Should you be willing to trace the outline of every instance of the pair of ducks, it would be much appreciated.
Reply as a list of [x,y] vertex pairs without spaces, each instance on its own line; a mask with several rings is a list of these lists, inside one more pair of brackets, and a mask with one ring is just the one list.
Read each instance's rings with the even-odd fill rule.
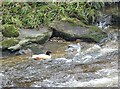
[[[73,56],[78,56],[79,58],[82,54],[81,49],[80,41],[76,41],[76,44],[72,44],[68,45],[68,49],[66,51],[70,52],[71,51],[72,52],[75,48],[77,51],[77,53]],[[52,52],[51,51],[47,51],[46,54],[33,55],[32,58],[33,59],[37,60],[46,59],[51,59],[51,54]],[[89,53],[90,52],[91,54],[92,51],[96,52],[102,48],[98,45],[96,44],[91,48],[90,48],[87,50],[85,51]]]
[[[32,55],[32,59],[36,60],[47,59],[51,59],[51,54],[52,52],[51,51],[47,51],[46,54],[44,54]],[[77,54],[75,55],[80,55],[81,47],[78,40],[77,42],[76,40],[77,44],[74,44],[68,45],[68,50],[67,51],[74,49],[77,49]]]

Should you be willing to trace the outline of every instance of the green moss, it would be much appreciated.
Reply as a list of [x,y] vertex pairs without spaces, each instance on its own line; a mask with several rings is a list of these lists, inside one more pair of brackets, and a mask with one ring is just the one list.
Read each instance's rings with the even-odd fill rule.
[[66,18],[62,18],[61,21],[67,22],[74,26],[81,26],[86,27],[86,25],[82,22],[76,18],[70,18],[64,17]]
[[104,34],[106,33],[102,33],[96,32],[98,33],[92,33],[80,36],[83,38],[90,38],[97,42],[99,42],[108,35]]
[[81,37],[85,38],[89,37],[90,38],[97,42],[98,42],[104,38],[107,37],[107,34],[98,28],[99,27],[93,26],[88,26],[86,27],[90,29],[88,34]]
[[17,29],[14,25],[8,24],[4,24],[3,27],[2,32],[3,36],[8,37],[18,37],[19,36],[19,32],[18,27]]
[[90,25],[86,26],[88,28],[92,30],[90,31],[98,32],[102,32],[98,27],[94,26],[88,26]]
[[2,48],[7,48],[13,46],[14,46],[19,43],[19,40],[18,40],[11,38],[12,39],[8,39],[1,42]]

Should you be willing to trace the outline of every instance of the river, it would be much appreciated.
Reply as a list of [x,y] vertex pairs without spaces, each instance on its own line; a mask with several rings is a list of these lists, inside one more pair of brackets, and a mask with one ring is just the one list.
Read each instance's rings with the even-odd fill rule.
[[[2,86],[7,87],[13,87],[11,86],[18,87],[112,87],[110,86],[117,87],[118,85],[118,51],[117,49],[118,45],[116,41],[109,41],[111,42],[107,42],[104,46],[103,45],[99,51],[98,49],[98,53],[97,55],[93,55],[95,53],[93,48],[89,53],[89,49],[94,47],[95,44],[94,43],[88,44],[90,43],[81,42],[82,48],[82,53],[85,55],[78,60],[74,60],[65,58],[65,50],[70,42],[63,43],[55,42],[49,42],[43,45],[49,49],[52,49],[53,53],[52,59],[45,60],[41,60],[37,61],[32,59],[30,55],[27,55],[13,56],[1,59],[0,61],[2,64],[2,70],[0,74],[0,76],[2,80]],[[88,56],[92,55],[92,56],[90,59]],[[59,46],[57,45],[60,44]]]

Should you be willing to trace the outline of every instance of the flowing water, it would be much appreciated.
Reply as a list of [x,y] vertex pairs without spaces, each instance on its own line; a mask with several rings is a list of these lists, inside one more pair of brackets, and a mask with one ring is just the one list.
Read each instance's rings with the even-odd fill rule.
[[[65,48],[66,50],[68,44],[71,44],[68,42],[61,43],[55,42],[49,42],[44,45],[45,47],[45,49],[51,49],[53,52],[53,57],[52,59],[44,60],[40,60],[38,61],[31,59],[29,55],[13,56],[5,58],[0,60],[1,63],[2,61],[2,70],[0,74],[0,78],[2,79],[2,83],[1,81],[3,87],[10,87],[14,86],[19,87],[117,87],[118,85],[118,69],[117,71],[118,65],[118,51],[117,49],[118,45],[116,40],[116,42],[112,41],[109,42],[108,42],[103,46],[99,49],[95,48],[94,45],[95,44],[83,43],[81,41],[82,51],[81,58],[76,58],[80,60],[66,59],[65,56]],[[53,45],[52,43],[53,43],[55,44]],[[48,45],[49,43],[49,47]]]

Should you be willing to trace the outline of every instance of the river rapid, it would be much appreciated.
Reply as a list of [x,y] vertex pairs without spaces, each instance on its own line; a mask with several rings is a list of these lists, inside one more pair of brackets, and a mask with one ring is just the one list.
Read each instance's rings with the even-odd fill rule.
[[66,54],[65,50],[70,43],[71,45],[71,42],[50,42],[50,41],[45,44],[44,43],[44,47],[53,51],[52,58],[47,60],[38,60],[38,61],[31,59],[31,56],[29,55],[11,56],[1,59],[0,62],[2,64],[0,76],[1,82],[2,87],[118,87],[118,42],[114,40],[107,41],[104,45],[99,48],[96,48],[95,43],[88,43],[82,42],[80,43],[82,48],[81,51],[81,56],[75,57],[71,59],[66,58],[67,52]]

